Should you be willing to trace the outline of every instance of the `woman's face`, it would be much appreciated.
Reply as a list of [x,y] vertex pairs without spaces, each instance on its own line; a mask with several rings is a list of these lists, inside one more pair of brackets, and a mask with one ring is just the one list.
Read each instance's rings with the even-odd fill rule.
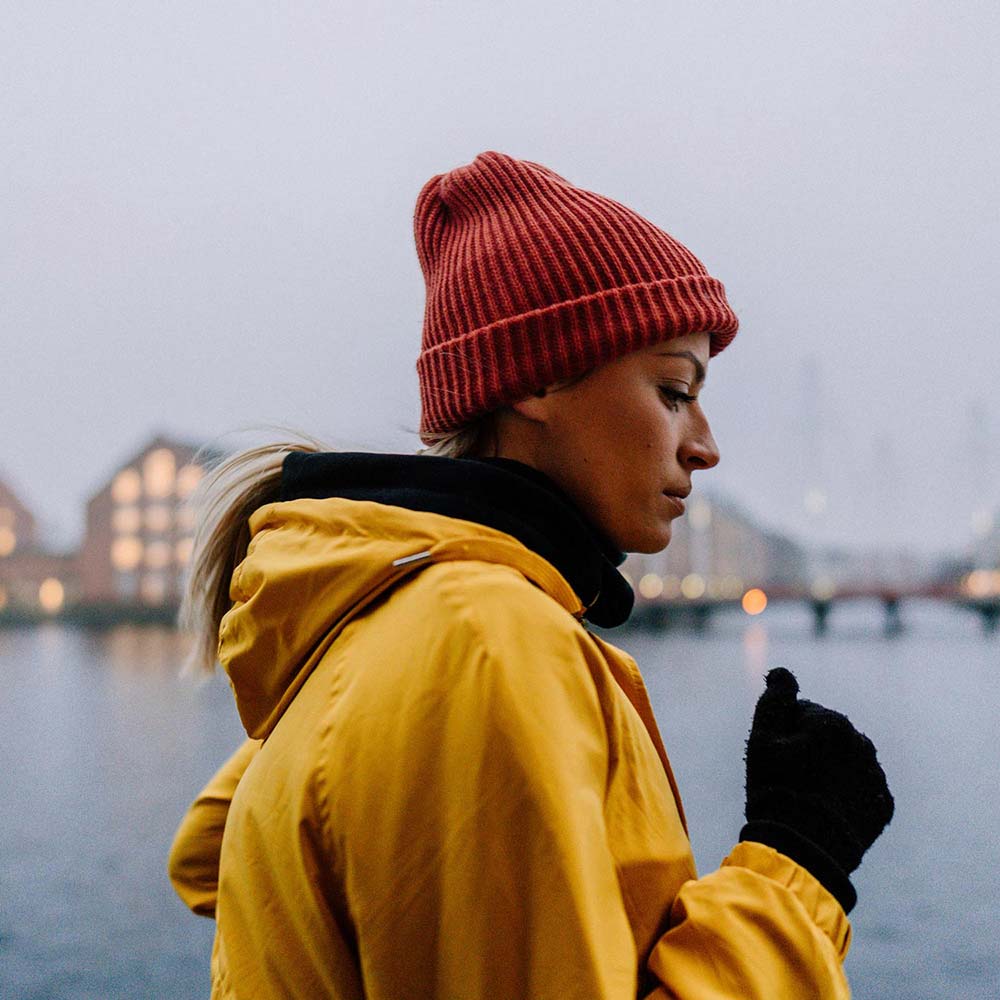
[[612,542],[623,551],[653,553],[661,550],[670,542],[672,521],[682,515],[694,470],[714,467],[719,462],[719,452],[698,398],[709,361],[709,334],[703,333],[681,337],[630,353],[565,386],[514,404],[499,425],[500,454],[539,468],[561,486]]

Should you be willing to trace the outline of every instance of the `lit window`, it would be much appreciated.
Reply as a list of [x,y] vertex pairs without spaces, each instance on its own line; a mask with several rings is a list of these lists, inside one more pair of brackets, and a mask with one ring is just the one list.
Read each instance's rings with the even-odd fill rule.
[[141,515],[138,507],[132,506],[125,506],[115,510],[112,516],[112,522],[114,530],[118,533],[123,534],[134,534],[138,532],[141,526]]
[[151,532],[158,533],[162,533],[166,532],[170,529],[172,521],[172,511],[167,505],[161,504],[156,504],[148,507],[146,511],[145,520],[147,529]]
[[0,527],[0,557],[4,557],[9,555],[16,549],[17,539],[15,533],[10,527]]
[[176,469],[176,462],[173,452],[166,448],[160,448],[150,453],[145,459],[143,465],[143,478],[146,495],[155,498],[164,498],[170,496],[174,489]]
[[638,585],[641,596],[647,599],[654,599],[659,597],[663,591],[663,582],[660,576],[652,573],[648,573],[641,578]]
[[15,525],[15,516],[12,509],[5,507],[0,507],[0,528],[13,528]]
[[193,464],[189,464],[182,467],[177,474],[177,495],[183,499],[188,497],[195,491],[203,476],[203,470],[200,466]]
[[992,596],[996,591],[997,580],[990,571],[983,569],[972,571],[964,580],[964,591],[970,596],[977,598]]
[[195,527],[197,516],[195,509],[188,504],[184,504],[178,508],[176,514],[178,527],[180,530],[189,531]]
[[48,578],[40,584],[38,597],[40,605],[44,611],[51,614],[59,611],[63,605],[64,599],[64,588],[61,582],[55,578]]
[[138,471],[133,468],[127,468],[118,473],[113,481],[111,489],[112,498],[118,503],[134,503],[139,497],[141,493],[141,481]]
[[111,560],[116,569],[123,571],[133,570],[139,565],[143,556],[143,546],[139,539],[133,536],[123,536],[114,540],[111,547]]
[[180,540],[177,544],[175,550],[175,557],[178,564],[183,566],[189,564],[193,550],[193,538],[187,537]]

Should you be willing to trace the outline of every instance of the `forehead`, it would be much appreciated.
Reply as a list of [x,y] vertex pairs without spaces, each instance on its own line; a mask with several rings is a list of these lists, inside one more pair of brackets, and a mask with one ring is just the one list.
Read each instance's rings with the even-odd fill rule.
[[700,381],[704,380],[709,361],[710,351],[710,337],[708,333],[700,333],[675,338],[641,349],[635,353],[639,358],[660,364],[668,363],[673,366],[689,369],[693,369],[696,379]]
[[671,338],[648,348],[653,352],[689,352],[695,355],[702,363],[707,365],[710,355],[711,337],[707,331]]

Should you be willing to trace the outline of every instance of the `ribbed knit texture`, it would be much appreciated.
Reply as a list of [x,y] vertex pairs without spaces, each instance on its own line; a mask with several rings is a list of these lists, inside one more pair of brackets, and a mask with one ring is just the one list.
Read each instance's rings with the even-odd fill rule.
[[413,220],[417,249],[427,288],[421,355],[417,362],[422,404],[421,435],[426,440],[565,378],[572,378],[633,350],[689,333],[710,332],[710,354],[715,355],[735,337],[738,322],[719,283],[693,254],[671,236],[620,203],[574,186],[545,166],[486,151],[469,164],[433,178],[420,191]]

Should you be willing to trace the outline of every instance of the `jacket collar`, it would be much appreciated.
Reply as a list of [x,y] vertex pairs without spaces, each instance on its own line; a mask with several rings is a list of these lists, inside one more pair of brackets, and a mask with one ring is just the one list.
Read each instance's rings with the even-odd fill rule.
[[586,609],[583,617],[602,628],[623,624],[630,615],[635,597],[626,579],[615,569],[625,558],[584,516],[571,500],[544,473],[510,459],[455,459],[432,456],[291,452],[284,461],[280,500],[339,498],[373,502],[470,521],[509,534],[553,565],[571,586]]

